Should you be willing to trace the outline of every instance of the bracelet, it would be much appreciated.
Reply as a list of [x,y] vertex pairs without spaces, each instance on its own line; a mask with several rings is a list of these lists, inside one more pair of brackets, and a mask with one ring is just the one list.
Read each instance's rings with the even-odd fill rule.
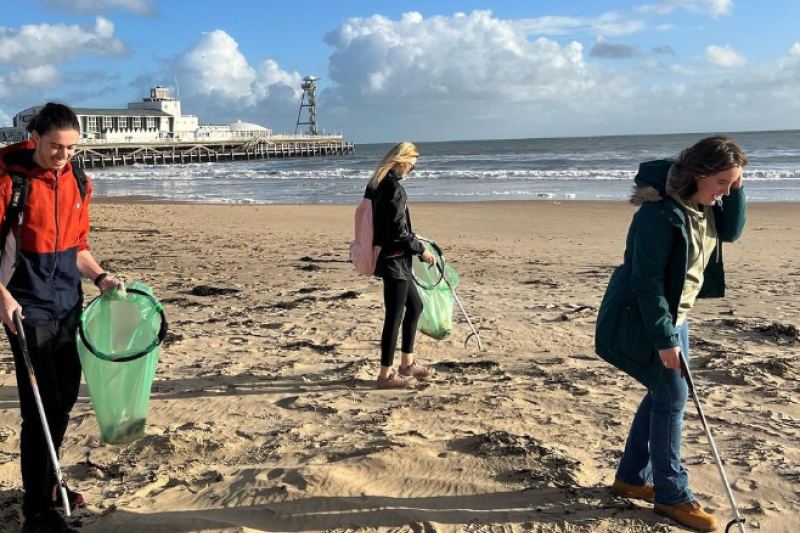
[[100,274],[95,278],[94,279],[93,284],[94,282],[95,286],[99,286],[99,283],[108,276],[108,272],[103,272]]

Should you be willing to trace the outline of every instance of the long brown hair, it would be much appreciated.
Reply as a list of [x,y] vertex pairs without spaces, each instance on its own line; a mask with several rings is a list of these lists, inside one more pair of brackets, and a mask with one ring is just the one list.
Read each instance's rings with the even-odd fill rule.
[[713,136],[701,140],[689,148],[683,150],[669,171],[666,187],[667,194],[676,194],[685,199],[690,198],[697,190],[697,180],[736,167],[744,167],[750,162],[741,147],[733,139],[723,136]]

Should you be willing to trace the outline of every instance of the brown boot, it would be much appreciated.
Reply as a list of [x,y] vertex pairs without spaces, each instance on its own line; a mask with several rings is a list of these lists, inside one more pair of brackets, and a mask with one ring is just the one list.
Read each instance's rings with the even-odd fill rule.
[[377,388],[382,389],[393,389],[408,388],[414,386],[416,383],[416,378],[405,376],[392,372],[390,375],[384,378],[378,377],[377,382]]
[[628,484],[616,479],[615,480],[611,488],[611,493],[615,496],[622,498],[643,500],[649,503],[653,503],[655,497],[654,492],[654,488],[652,485],[640,486]]
[[400,366],[398,373],[402,376],[412,377],[418,379],[425,379],[433,375],[435,372],[432,368],[424,366],[419,364],[415,361],[406,367]]
[[654,506],[654,511],[657,515],[669,518],[690,529],[698,531],[707,532],[715,531],[717,527],[716,519],[711,515],[703,511],[699,503],[695,500],[685,503],[671,506],[667,506],[656,503]]

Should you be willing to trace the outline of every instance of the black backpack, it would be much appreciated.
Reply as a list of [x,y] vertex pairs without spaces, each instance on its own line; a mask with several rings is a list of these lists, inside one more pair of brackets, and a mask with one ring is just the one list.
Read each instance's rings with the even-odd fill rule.
[[[6,240],[13,227],[17,226],[16,244],[14,266],[18,263],[21,250],[21,238],[24,221],[24,207],[27,200],[29,185],[28,175],[17,172],[9,172],[12,183],[11,199],[6,209],[0,230],[0,259],[5,252]],[[73,166],[72,171],[78,187],[82,202],[85,201],[88,187],[86,175],[82,169]]]

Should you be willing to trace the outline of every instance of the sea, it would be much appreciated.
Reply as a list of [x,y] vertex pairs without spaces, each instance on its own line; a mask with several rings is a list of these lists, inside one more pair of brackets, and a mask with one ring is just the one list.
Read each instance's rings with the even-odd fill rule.
[[[686,134],[614,136],[435,142],[416,142],[421,155],[416,169],[404,183],[409,198],[415,201],[461,202],[519,200],[564,201],[623,201],[629,197],[638,164],[644,161],[675,156],[683,149],[711,134]],[[94,185],[94,195],[105,197],[136,197],[143,200],[233,204],[354,204],[360,201],[367,183],[378,162],[392,144],[356,145],[356,155],[318,158],[279,159],[225,163],[202,163],[179,165],[141,165],[88,170]],[[800,201],[800,130],[791,131],[727,133],[747,152],[750,163],[745,169],[745,183],[748,201],[759,202]]]

